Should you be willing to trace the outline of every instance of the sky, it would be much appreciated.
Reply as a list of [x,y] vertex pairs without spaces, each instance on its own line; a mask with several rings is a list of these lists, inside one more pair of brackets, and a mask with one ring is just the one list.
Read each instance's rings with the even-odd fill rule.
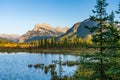
[[[90,15],[92,15],[92,10],[96,8],[93,7],[96,5],[96,0],[0,0],[0,34],[4,34],[2,33],[9,34],[17,34],[21,35],[25,33],[29,30],[32,30],[34,27],[34,25],[40,23],[40,24],[45,23],[46,23],[52,26],[70,27],[72,27],[74,23],[80,22],[88,18],[89,18]],[[107,8],[109,14],[112,10],[117,10],[118,6],[118,4],[119,0],[107,0],[107,1],[109,4],[110,5]],[[118,18],[119,17],[115,18],[118,19]]]

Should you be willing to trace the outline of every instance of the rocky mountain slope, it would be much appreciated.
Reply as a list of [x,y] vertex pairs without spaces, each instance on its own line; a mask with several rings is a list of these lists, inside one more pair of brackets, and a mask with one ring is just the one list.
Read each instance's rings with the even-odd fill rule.
[[89,30],[84,27],[86,26],[91,27],[97,25],[97,23],[89,19],[87,19],[82,22],[75,23],[65,34],[58,38],[61,39],[66,37],[70,38],[76,35],[76,36],[84,38],[85,36],[91,34]]
[[36,40],[48,38],[53,37],[57,37],[64,34],[69,28],[67,27],[63,28],[58,26],[59,27],[53,27],[47,24],[36,24],[34,28],[35,29],[33,29],[29,31],[23,35],[21,37],[19,40],[19,42],[27,42]]
[[20,35],[14,34],[0,34],[0,37],[8,40],[17,42],[20,38]]
[[0,37],[0,44],[3,43],[10,42],[10,41],[4,38]]

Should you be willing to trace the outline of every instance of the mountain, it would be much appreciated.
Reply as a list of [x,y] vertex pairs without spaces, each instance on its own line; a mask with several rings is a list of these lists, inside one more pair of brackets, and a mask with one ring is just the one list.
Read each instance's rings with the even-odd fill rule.
[[74,36],[82,37],[83,38],[87,35],[91,34],[89,30],[84,27],[86,26],[91,27],[97,25],[97,23],[89,19],[87,19],[82,22],[75,23],[65,34],[59,37],[59,39],[66,38],[64,37],[72,38]]
[[23,35],[21,37],[19,40],[19,42],[27,42],[41,39],[49,38],[53,37],[57,37],[64,34],[69,28],[67,27],[64,28],[59,26],[55,27],[53,27],[47,24],[37,24],[33,27],[35,28],[27,32]]
[[20,38],[20,35],[14,34],[0,34],[0,37],[8,40],[17,42]]
[[5,38],[0,37],[0,43],[2,43],[11,42]]

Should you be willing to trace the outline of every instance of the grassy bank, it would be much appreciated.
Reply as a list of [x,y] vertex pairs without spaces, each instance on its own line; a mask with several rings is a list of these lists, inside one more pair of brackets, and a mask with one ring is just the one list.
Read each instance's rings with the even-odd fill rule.
[[95,50],[90,49],[86,49],[76,48],[40,48],[42,49],[38,48],[25,48],[27,49],[23,48],[0,48],[0,52],[4,52],[11,53],[15,52],[15,53],[19,52],[23,52],[34,53],[48,53],[61,54],[72,54],[77,55],[87,53],[91,53]]

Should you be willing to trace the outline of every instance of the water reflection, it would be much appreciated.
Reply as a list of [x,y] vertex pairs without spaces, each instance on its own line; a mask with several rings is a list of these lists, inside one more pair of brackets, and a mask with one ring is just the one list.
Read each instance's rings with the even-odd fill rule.
[[[38,64],[38,63],[46,65],[44,66],[49,66],[50,63],[51,65],[53,60],[58,60],[60,59],[58,54],[36,54],[20,53],[18,54],[0,54],[0,80],[34,80],[32,79],[37,80],[50,80],[51,78],[51,74],[49,71],[46,75],[42,69],[29,68],[28,65],[29,64]],[[78,66],[67,67],[69,66],[62,66],[62,68],[64,72],[62,75],[71,75],[73,74],[77,67]],[[68,55],[60,55],[61,59],[61,61],[75,61],[79,59],[79,57],[78,56]],[[59,75],[59,65],[56,65],[56,69],[55,69]]]

